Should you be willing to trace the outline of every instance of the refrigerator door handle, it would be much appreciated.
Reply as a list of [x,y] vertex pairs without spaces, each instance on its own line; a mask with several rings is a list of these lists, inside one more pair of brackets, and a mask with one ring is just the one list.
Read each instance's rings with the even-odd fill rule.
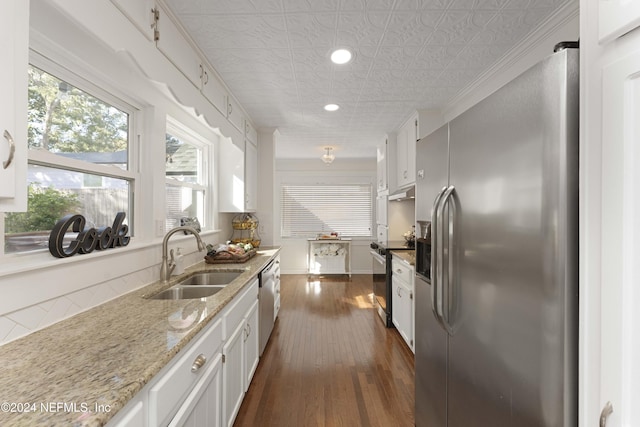
[[431,216],[432,222],[431,227],[432,231],[431,236],[431,242],[432,250],[430,263],[431,287],[431,304],[433,313],[438,323],[442,325],[442,319],[437,307],[436,302],[438,297],[437,293],[438,275],[439,270],[437,265],[440,255],[438,248],[438,222],[439,224],[438,215],[438,209],[442,196],[447,189],[447,187],[443,187],[435,198],[431,212]]
[[[454,274],[452,249],[453,245],[453,239],[454,225],[456,212],[455,203],[451,203],[451,212],[448,212],[447,221],[441,221],[444,214],[444,209],[452,198],[455,190],[455,186],[449,186],[443,194],[440,201],[437,214],[439,231],[441,234],[438,239],[442,248],[440,254],[439,264],[438,268],[447,266],[447,280],[439,280],[437,294],[437,309],[440,314],[442,328],[451,336],[454,330],[449,322],[449,309],[451,305],[452,292],[451,283],[451,279]],[[446,259],[446,265],[443,261],[444,255],[444,248],[445,224],[447,229],[446,233],[448,236],[448,251]],[[445,283],[446,281],[447,309],[445,315],[445,303],[444,299],[445,291]],[[442,276],[442,270],[439,275]]]

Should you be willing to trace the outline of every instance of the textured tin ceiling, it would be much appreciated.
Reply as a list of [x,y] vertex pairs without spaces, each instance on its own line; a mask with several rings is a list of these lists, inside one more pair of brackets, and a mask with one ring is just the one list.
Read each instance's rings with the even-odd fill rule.
[[[416,109],[441,108],[526,37],[539,25],[572,0],[166,0],[174,13],[258,127],[278,128],[281,134],[276,156],[283,158],[320,157],[326,145],[336,147],[336,157],[375,157],[375,145],[385,133],[394,131]],[[335,47],[348,47],[356,57],[347,65],[333,65],[328,56]],[[325,112],[323,105],[336,102],[341,108],[336,112]]]

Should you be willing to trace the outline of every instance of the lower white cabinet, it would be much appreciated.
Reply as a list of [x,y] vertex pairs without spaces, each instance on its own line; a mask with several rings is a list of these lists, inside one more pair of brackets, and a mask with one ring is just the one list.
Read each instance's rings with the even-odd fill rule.
[[413,352],[415,352],[414,339],[414,312],[415,308],[413,294],[413,268],[400,261],[393,259],[392,264],[393,271],[392,276],[392,322],[402,337]]
[[205,372],[204,375],[192,391],[172,420],[168,427],[199,427],[203,426],[214,427],[220,427],[222,420],[221,402],[222,366],[222,357],[219,353]]
[[257,368],[259,361],[259,304],[257,299],[248,313],[245,323],[245,359],[244,392],[248,391],[249,386]]
[[185,426],[190,427],[209,426],[232,426],[259,362],[259,321],[258,282],[257,278],[224,308],[217,319],[213,321],[155,377],[108,422],[109,427],[130,427]]
[[258,279],[255,279],[249,288],[233,305],[224,317],[225,343],[222,350],[223,356],[222,398],[223,420],[223,426],[232,426],[244,397],[246,391],[257,366],[259,357],[258,290]]
[[165,425],[169,423],[180,408],[190,403],[191,395],[205,376],[209,364],[217,359],[222,341],[222,320],[217,320],[213,325],[208,327],[200,338],[188,349],[184,355],[170,365],[167,371],[152,384],[149,393],[149,425]]

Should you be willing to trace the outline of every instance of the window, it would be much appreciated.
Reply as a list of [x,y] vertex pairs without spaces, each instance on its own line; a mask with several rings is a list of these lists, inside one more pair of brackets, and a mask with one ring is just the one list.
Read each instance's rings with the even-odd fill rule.
[[[36,57],[36,61],[45,65],[41,67],[30,66],[28,94],[29,109],[28,122],[28,212],[7,214],[5,218],[5,253],[24,252],[47,248],[50,231],[58,220],[67,214],[82,214],[90,227],[110,226],[118,212],[125,212],[132,235],[132,214],[130,210],[134,179],[134,175],[129,169],[130,136],[132,108],[108,94],[55,65]],[[90,87],[91,93],[78,86]]]
[[370,237],[372,233],[372,188],[371,184],[303,185],[282,184],[281,191],[281,237],[303,238],[314,237],[319,233],[326,234],[333,232],[345,237]]
[[205,160],[208,153],[207,144],[202,138],[180,125],[172,119],[168,119],[166,139],[166,163],[165,167],[166,181],[166,230],[170,229],[180,225],[180,219],[184,217],[191,218],[197,218],[203,228],[207,226],[206,217],[206,185],[207,179],[205,167]]

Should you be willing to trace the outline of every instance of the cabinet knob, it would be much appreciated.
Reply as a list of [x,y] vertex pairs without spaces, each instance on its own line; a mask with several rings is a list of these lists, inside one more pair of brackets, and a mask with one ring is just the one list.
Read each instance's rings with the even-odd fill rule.
[[207,360],[205,354],[201,354],[196,357],[196,358],[193,363],[191,370],[192,373],[196,373],[201,367],[205,365]]
[[13,160],[15,152],[15,143],[13,138],[11,134],[6,130],[4,130],[4,137],[7,141],[9,145],[9,154],[7,158],[3,163],[3,168],[6,169],[10,166]]

